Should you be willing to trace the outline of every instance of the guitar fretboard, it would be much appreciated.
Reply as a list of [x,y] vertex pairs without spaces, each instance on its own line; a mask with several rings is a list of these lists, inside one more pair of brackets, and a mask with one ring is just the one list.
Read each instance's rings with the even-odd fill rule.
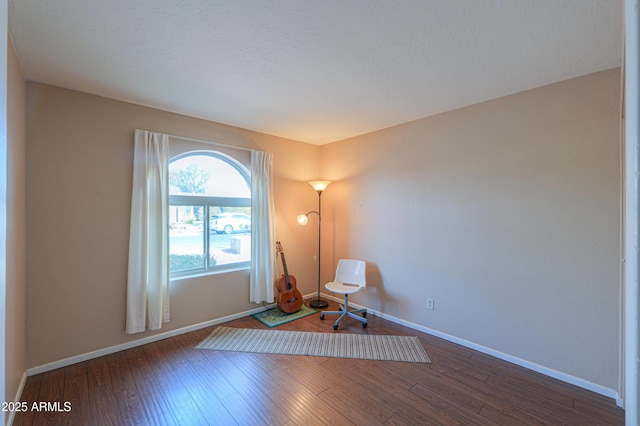
[[286,262],[284,252],[283,250],[280,242],[276,242],[277,250],[280,254],[283,266],[284,273],[285,279],[287,285],[287,289],[291,290],[292,286],[289,276]]

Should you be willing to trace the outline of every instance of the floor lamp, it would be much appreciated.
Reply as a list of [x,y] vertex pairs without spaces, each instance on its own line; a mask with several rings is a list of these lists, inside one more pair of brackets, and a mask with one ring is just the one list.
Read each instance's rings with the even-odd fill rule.
[[318,211],[311,211],[305,214],[299,215],[297,219],[301,225],[306,225],[308,221],[308,215],[314,213],[318,215],[318,261],[317,284],[317,299],[312,300],[309,304],[310,307],[315,308],[324,308],[328,307],[328,302],[320,299],[320,281],[321,259],[321,194],[332,181],[310,181],[309,183],[318,193]]

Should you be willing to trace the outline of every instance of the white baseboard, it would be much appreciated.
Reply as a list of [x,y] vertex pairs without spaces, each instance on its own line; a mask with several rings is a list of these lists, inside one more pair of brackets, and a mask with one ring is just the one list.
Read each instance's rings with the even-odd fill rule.
[[[215,319],[174,330],[149,336],[133,341],[78,355],[53,362],[30,368],[27,371],[27,375],[30,376],[42,373],[99,357],[168,338],[189,332],[237,319],[267,310],[277,305],[273,303],[261,307],[235,314]],[[318,293],[313,293],[302,296],[305,300],[311,298]]]
[[[617,391],[588,381],[499,351],[432,329],[353,303],[349,304],[359,309],[366,308],[369,313],[406,327],[435,336],[480,352],[543,374],[548,376],[616,400],[617,406],[623,406],[623,401]],[[24,378],[26,381],[26,376],[30,376],[117,352],[161,340],[188,332],[215,325],[257,313],[276,306],[272,304],[267,306],[261,307],[182,328],[146,337],[130,342],[82,354],[28,369]],[[322,293],[322,297],[341,303],[344,300]],[[303,296],[304,300],[314,297],[317,293]],[[18,397],[22,394],[23,379]]]
[[276,305],[272,304],[235,314],[215,319],[189,326],[149,336],[133,341],[66,358],[61,360],[30,368],[27,371],[27,375],[31,376],[67,366],[132,348],[164,339],[229,321],[240,318],[260,312],[261,312]]
[[[26,383],[27,377],[27,372],[25,371],[22,375],[16,394],[13,401],[15,403],[20,403],[24,387]],[[12,425],[14,421],[16,412],[15,410],[10,410],[8,418],[6,420],[6,425]]]
[[[358,309],[366,308],[368,312],[374,315],[415,330],[423,332],[463,346],[537,372],[596,393],[615,400],[618,406],[623,406],[623,401],[617,391],[591,382],[556,370],[551,369],[529,361],[483,346],[470,341],[453,336],[433,329],[409,322],[393,316],[376,311],[354,303],[349,304]],[[340,303],[343,300],[323,293],[322,296]]]

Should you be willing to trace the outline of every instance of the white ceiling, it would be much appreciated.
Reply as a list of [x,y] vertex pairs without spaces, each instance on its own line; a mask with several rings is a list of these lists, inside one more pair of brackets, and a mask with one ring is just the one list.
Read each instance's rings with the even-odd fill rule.
[[9,30],[27,79],[162,109],[315,144],[323,144],[566,79],[621,65],[622,0],[9,0]]

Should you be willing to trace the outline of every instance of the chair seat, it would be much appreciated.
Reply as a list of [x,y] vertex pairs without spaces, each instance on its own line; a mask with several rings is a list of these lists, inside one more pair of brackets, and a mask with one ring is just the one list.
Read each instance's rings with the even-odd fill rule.
[[336,281],[325,284],[325,288],[335,293],[344,294],[351,294],[358,291],[362,288],[356,285],[346,284]]

